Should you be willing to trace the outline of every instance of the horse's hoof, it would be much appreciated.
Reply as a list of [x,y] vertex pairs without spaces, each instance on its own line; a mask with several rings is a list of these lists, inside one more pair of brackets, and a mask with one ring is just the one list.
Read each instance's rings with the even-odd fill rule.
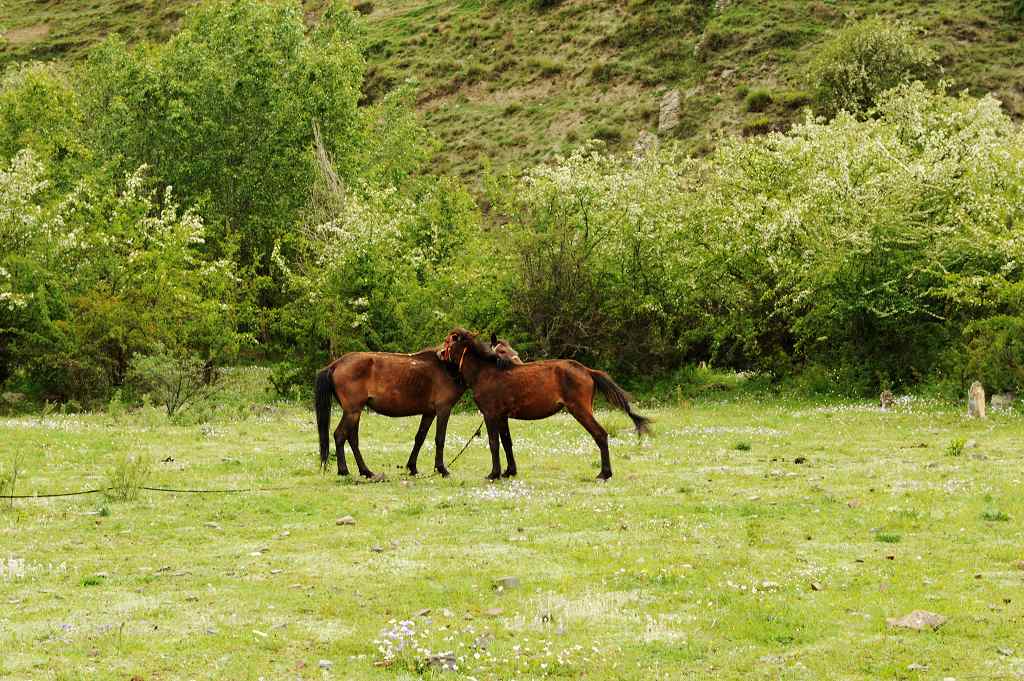
[[368,469],[360,471],[360,475],[365,478],[369,479],[373,479],[378,477],[382,477],[384,476],[379,476]]
[[407,468],[407,471],[410,476],[414,476],[418,475],[418,469],[414,467],[410,467],[412,468]]
[[517,472],[516,469],[509,469],[505,471],[504,471],[502,475],[502,477],[508,478],[517,476]]
[[499,472],[491,472],[485,479],[490,481],[494,481],[500,479],[501,475],[499,470]]
[[437,468],[435,469],[438,474],[445,478],[449,477],[450,473],[446,468],[442,467],[441,468]]
[[603,471],[597,476],[597,480],[603,481],[607,480],[612,477],[611,471]]
[[338,472],[338,476],[347,476],[349,475],[349,471],[347,470],[339,470]]

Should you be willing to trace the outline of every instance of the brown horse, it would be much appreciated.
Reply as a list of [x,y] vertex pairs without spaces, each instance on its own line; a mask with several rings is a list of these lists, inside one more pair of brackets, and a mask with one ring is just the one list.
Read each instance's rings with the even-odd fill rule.
[[[607,373],[589,368],[573,360],[552,360],[531,362],[499,371],[500,357],[472,334],[463,329],[456,329],[449,334],[443,345],[442,357],[458,366],[462,377],[473,392],[474,400],[484,417],[488,432],[493,467],[487,479],[516,476],[517,471],[512,449],[508,419],[535,420],[547,418],[565,408],[593,437],[601,453],[601,470],[597,478],[606,480],[612,476],[606,432],[593,415],[593,400],[597,391],[602,392],[610,404],[627,413],[640,434],[650,433],[649,419],[635,413],[630,406],[628,394],[617,385]],[[499,438],[506,453],[507,467],[502,474],[498,449]]]
[[[329,429],[333,395],[342,407],[343,416],[334,434],[339,475],[349,475],[344,449],[346,441],[350,444],[360,475],[374,478],[373,472],[366,466],[359,448],[359,421],[362,410],[367,407],[380,414],[393,417],[421,415],[421,420],[406,468],[411,475],[417,474],[418,453],[435,418],[437,422],[435,434],[435,470],[443,476],[449,475],[442,458],[447,424],[452,409],[467,388],[459,376],[457,367],[442,359],[436,347],[411,354],[364,352],[347,353],[318,372],[315,384],[315,407],[319,434],[321,468],[326,470],[330,453]],[[494,347],[489,350],[503,365],[522,364],[517,352],[506,342],[495,339]]]

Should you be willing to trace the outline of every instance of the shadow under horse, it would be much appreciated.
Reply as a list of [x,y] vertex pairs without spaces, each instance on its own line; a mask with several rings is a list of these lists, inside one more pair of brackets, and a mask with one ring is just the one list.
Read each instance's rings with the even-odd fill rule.
[[[417,474],[417,462],[419,451],[435,418],[437,422],[435,433],[435,470],[446,478],[449,473],[444,464],[443,453],[447,425],[450,413],[467,388],[459,375],[457,365],[443,359],[437,348],[430,348],[411,354],[372,352],[357,352],[347,353],[318,372],[315,383],[315,408],[319,435],[321,468],[326,471],[330,454],[329,432],[333,397],[342,408],[343,416],[334,433],[339,475],[349,475],[345,452],[345,442],[350,445],[359,473],[370,479],[375,474],[366,466],[359,447],[359,420],[364,407],[389,417],[422,416],[406,468],[411,475]],[[501,359],[502,365],[522,364],[517,352],[506,341],[496,339],[490,352]]]
[[[615,383],[607,373],[589,368],[574,360],[550,360],[529,362],[503,369],[504,361],[493,349],[465,329],[455,329],[447,336],[441,351],[442,358],[458,366],[461,376],[472,391],[474,400],[483,415],[487,427],[493,467],[487,478],[511,477],[517,474],[507,419],[537,420],[549,417],[565,409],[588,431],[601,451],[601,470],[597,478],[606,480],[612,476],[607,433],[593,415],[593,400],[599,390],[611,405],[625,412],[632,420],[639,434],[650,433],[650,420],[633,412],[627,393]],[[506,453],[507,467],[502,474],[498,449],[499,438]]]

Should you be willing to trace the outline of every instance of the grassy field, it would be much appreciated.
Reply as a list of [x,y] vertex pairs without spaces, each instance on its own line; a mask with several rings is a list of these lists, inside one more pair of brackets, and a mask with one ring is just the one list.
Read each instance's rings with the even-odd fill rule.
[[[484,679],[584,678],[589,679],[863,679],[1022,678],[1024,598],[1023,418],[997,413],[984,422],[969,421],[957,407],[910,398],[888,414],[865,402],[797,402],[717,393],[678,404],[640,406],[657,419],[657,438],[637,443],[621,413],[598,412],[612,432],[612,481],[596,483],[598,454],[583,430],[564,414],[540,423],[513,423],[521,477],[493,484],[482,480],[489,467],[485,444],[474,442],[447,479],[400,475],[417,423],[364,415],[361,442],[371,468],[387,474],[386,482],[364,484],[318,473],[312,413],[296,405],[248,405],[240,400],[201,423],[171,422],[154,408],[108,414],[23,416],[0,419],[0,461],[22,460],[19,494],[99,487],[126,453],[153,462],[148,485],[187,488],[282,487],[279,491],[209,495],[143,492],[135,502],[116,503],[98,495],[16,502],[0,513],[0,677],[16,679],[395,679],[442,676],[443,657],[430,666],[427,656],[453,652],[458,677]],[[892,630],[885,622],[919,608],[950,618],[938,631]],[[468,410],[452,418],[448,452],[456,452],[480,420]],[[498,590],[496,579],[518,577],[519,586]]]
[[[695,154],[713,148],[721,135],[757,133],[789,127],[809,102],[806,70],[818,47],[848,21],[876,14],[909,21],[923,28],[922,39],[938,52],[944,75],[956,88],[995,94],[1015,117],[1024,112],[1024,41],[1018,40],[1023,23],[1011,16],[1011,0],[904,2],[896,0],[714,0],[565,0],[537,10],[529,0],[391,0],[355,3],[365,13],[368,102],[410,78],[416,85],[419,109],[430,131],[442,141],[433,168],[462,175],[474,188],[485,165],[522,169],[597,137],[614,149],[629,150],[642,131],[656,131],[660,97],[671,88],[683,94],[679,126],[661,137],[678,139]],[[112,32],[132,40],[166,38],[179,28],[182,15],[196,0],[120,0],[98,3],[88,0],[2,0],[0,16],[0,63],[28,59],[82,59],[90,46]],[[327,0],[302,0],[309,23],[316,22]],[[753,91],[769,94],[757,107],[746,97]]]

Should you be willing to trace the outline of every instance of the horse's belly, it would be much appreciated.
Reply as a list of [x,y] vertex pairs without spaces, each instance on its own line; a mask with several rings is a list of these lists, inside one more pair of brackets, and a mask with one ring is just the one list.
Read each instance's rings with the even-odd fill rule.
[[538,420],[550,417],[562,410],[562,404],[556,405],[545,405],[539,406],[531,405],[519,406],[509,410],[508,417],[519,420]]
[[416,403],[408,400],[395,400],[386,398],[379,398],[371,397],[367,402],[367,406],[373,411],[378,414],[390,417],[404,417],[418,415],[430,410],[430,405],[425,403],[426,401]]

